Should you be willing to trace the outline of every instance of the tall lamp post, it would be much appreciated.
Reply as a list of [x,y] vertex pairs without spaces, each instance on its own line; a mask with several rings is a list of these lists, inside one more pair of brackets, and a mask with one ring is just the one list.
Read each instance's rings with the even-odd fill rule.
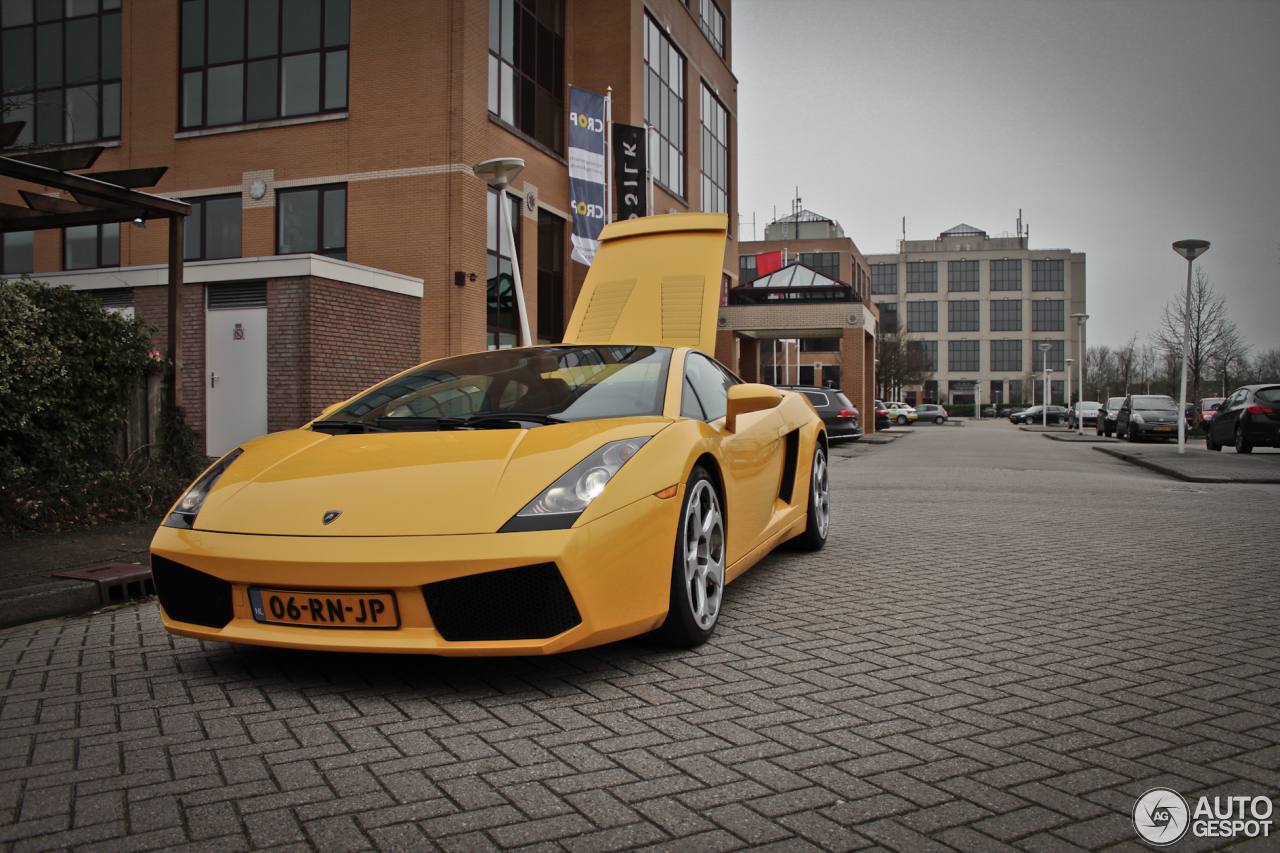
[[1178,416],[1179,430],[1178,452],[1184,455],[1186,440],[1186,405],[1188,373],[1189,332],[1191,305],[1192,269],[1194,260],[1211,246],[1208,241],[1191,239],[1178,241],[1171,244],[1174,250],[1188,260],[1186,294],[1184,305],[1184,329],[1181,377],[1181,390]]
[[[1079,382],[1079,391],[1082,404],[1084,395],[1083,369],[1085,365],[1085,353],[1083,349],[1083,338],[1085,322],[1089,319],[1089,315],[1082,313],[1070,315],[1077,321],[1078,331],[1078,344],[1077,349],[1079,360],[1078,374]],[[1081,412],[1078,422],[1078,435],[1083,435],[1083,406],[1081,406]]]
[[1052,348],[1052,344],[1047,341],[1039,343],[1038,347],[1042,353],[1042,366],[1044,373],[1044,391],[1043,396],[1044,402],[1042,414],[1043,414],[1043,426],[1047,428],[1048,423],[1047,416],[1050,403],[1050,377],[1051,371],[1047,365],[1047,354]]
[[518,253],[516,249],[506,188],[522,171],[525,166],[524,160],[517,158],[499,158],[482,162],[473,167],[474,174],[499,191],[500,216],[507,240],[512,252],[512,262],[515,294],[520,323],[521,337],[521,346],[526,347],[533,345],[526,305],[523,292]]
[[1071,369],[1074,362],[1073,358],[1064,358],[1065,366],[1066,383],[1065,394],[1065,402],[1069,411],[1073,410],[1072,404]]

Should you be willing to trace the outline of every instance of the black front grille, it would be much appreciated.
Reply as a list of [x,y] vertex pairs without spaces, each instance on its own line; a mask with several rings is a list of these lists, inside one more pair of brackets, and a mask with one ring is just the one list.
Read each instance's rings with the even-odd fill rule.
[[213,628],[222,628],[233,619],[231,584],[218,578],[153,554],[151,558],[151,570],[157,594],[166,614],[173,620]]
[[421,588],[433,622],[444,639],[451,642],[470,641],[546,639],[561,633],[581,623],[581,617],[570,592],[555,564],[545,563],[456,578],[425,585]]

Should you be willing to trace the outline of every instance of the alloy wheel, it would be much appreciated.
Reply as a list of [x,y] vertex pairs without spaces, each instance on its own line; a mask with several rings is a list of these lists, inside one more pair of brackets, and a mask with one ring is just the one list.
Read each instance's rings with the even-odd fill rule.
[[704,479],[696,484],[685,509],[683,550],[684,590],[689,602],[691,615],[699,628],[705,631],[715,624],[719,613],[725,580],[725,543],[723,518],[718,497],[712,484]]

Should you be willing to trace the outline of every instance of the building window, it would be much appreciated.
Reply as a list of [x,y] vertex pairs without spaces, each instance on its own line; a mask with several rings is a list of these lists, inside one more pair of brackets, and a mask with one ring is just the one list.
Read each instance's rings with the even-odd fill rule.
[[938,332],[938,313],[936,301],[907,302],[907,332]]
[[932,379],[925,380],[923,390],[923,403],[938,404],[938,380]]
[[1036,300],[1032,303],[1032,331],[1063,331],[1065,319],[1065,300]]
[[960,341],[949,341],[949,370],[953,372],[972,372],[980,370],[980,342],[976,340],[971,341],[962,340]]
[[[1051,348],[1048,352],[1048,370],[1064,370],[1065,349],[1063,340],[1046,341],[1051,344]],[[1040,372],[1044,370],[1044,354],[1039,348],[1040,342],[1032,342],[1033,372]]]
[[182,129],[222,126],[347,110],[348,100],[349,0],[183,0],[181,18],[181,92],[180,125]]
[[871,288],[871,294],[897,294],[897,264],[873,264],[870,266]]
[[938,369],[938,341],[909,341],[908,346],[914,349],[922,354],[925,365],[926,372],[936,372]]
[[684,88],[685,60],[654,20],[645,16],[645,120],[655,129],[658,139],[650,153],[652,176],[679,197],[685,196],[684,173]]
[[990,261],[990,291],[1020,291],[1022,287],[1022,261],[1005,259]]
[[948,261],[948,272],[949,292],[977,292],[979,288],[979,261],[960,260],[960,261]]
[[840,258],[838,252],[816,252],[814,253],[799,253],[799,262],[832,279],[840,280]]
[[537,337],[539,343],[559,343],[563,340],[564,321],[564,220],[546,211],[538,210],[538,276]]
[[1054,380],[1050,379],[1051,395],[1051,405],[1057,405],[1061,406],[1066,405],[1064,390],[1065,380]]
[[727,198],[728,190],[728,133],[727,110],[704,83],[701,87],[701,209],[705,212],[728,212]]
[[1022,301],[1018,299],[993,299],[990,303],[990,331],[1022,331]]
[[[519,345],[519,321],[515,290],[513,263],[515,257],[500,215],[500,194],[490,187],[487,199],[487,349],[500,349]],[[520,212],[520,199],[512,195],[508,195],[510,221],[517,248],[520,244],[521,217]]]
[[93,141],[120,138],[122,58],[122,27],[121,0],[35,0],[5,0],[0,24],[3,28],[2,41],[3,70],[0,85],[5,101],[5,122],[22,121],[28,123],[14,144],[20,146]]
[[1004,403],[1004,380],[992,380],[990,383],[990,395],[989,399],[992,405],[999,406]]
[[184,259],[188,261],[242,257],[241,242],[242,198],[240,194],[213,197],[183,199],[191,205],[191,212],[186,221],[184,231]]
[[565,90],[564,0],[489,0],[489,71],[488,110],[557,154],[563,154],[564,103],[563,94]]
[[899,320],[898,315],[898,303],[875,303],[880,313],[880,325],[882,330],[886,332],[891,332],[897,329]]
[[756,270],[756,257],[753,255],[741,255],[739,261],[740,270],[739,281],[739,285],[743,285],[755,281],[758,277]]
[[313,253],[343,260],[347,257],[346,211],[346,184],[338,184],[276,191],[278,227],[277,254]]
[[955,332],[980,331],[980,302],[976,300],[948,301],[948,331]]
[[937,263],[932,261],[907,262],[907,292],[937,292]]
[[1032,291],[1064,291],[1064,260],[1043,260],[1041,261],[1032,261]]
[[1009,400],[1010,404],[1022,405],[1025,402],[1022,391],[1022,380],[1009,380]]
[[64,269],[68,270],[110,267],[118,267],[120,262],[120,223],[107,223],[103,224],[69,227],[64,229]]
[[3,234],[3,240],[0,244],[0,269],[4,275],[29,273],[34,271],[34,248],[33,232],[8,232]]
[[1022,371],[1022,340],[992,340],[990,344],[990,371]]
[[841,338],[802,338],[800,341],[800,353],[834,353],[840,351],[841,343]]
[[724,19],[723,14],[713,0],[700,0],[700,27],[718,54],[723,57],[724,53]]

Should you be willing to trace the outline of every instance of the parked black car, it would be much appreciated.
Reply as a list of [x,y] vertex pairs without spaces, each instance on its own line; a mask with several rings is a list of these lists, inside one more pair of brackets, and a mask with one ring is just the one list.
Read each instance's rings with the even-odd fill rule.
[[874,412],[874,430],[879,431],[889,429],[891,424],[891,420],[889,412],[887,408],[883,402],[879,400],[873,400]]
[[1280,384],[1247,385],[1238,389],[1222,403],[1219,409],[1210,420],[1205,423],[1207,429],[1206,442],[1208,449],[1217,451],[1225,444],[1234,444],[1237,453],[1250,453],[1255,446],[1280,447]]
[[[1046,418],[1043,405],[1037,405],[1010,416],[1011,422],[1018,424],[1026,424],[1031,425],[1044,423]],[[1048,407],[1047,420],[1048,424],[1067,424],[1068,410],[1062,406],[1052,405]]]
[[984,407],[981,413],[981,418],[993,418],[997,417],[997,411],[994,406]]
[[841,391],[827,387],[792,385],[778,385],[779,389],[794,391],[804,394],[810,401],[826,426],[829,439],[858,439],[863,433],[857,409]]
[[1116,435],[1135,442],[1144,437],[1158,438],[1167,440],[1176,438],[1178,434],[1179,405],[1173,398],[1166,395],[1131,395],[1125,398],[1116,416]]
[[1126,397],[1110,397],[1099,412],[1096,427],[1097,435],[1108,437],[1116,433],[1116,416]]

